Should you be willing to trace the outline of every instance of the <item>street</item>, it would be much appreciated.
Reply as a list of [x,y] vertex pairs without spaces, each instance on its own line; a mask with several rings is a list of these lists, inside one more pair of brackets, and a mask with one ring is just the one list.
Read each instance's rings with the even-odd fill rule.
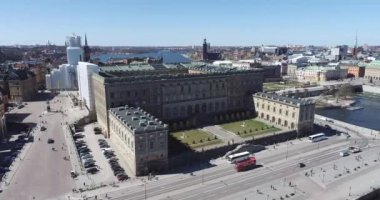
[[[23,122],[32,122],[41,125],[41,121],[47,121],[43,125],[48,129],[45,131],[39,131],[39,125],[35,132],[35,139],[23,160],[16,160],[19,165],[12,178],[9,184],[1,195],[1,199],[15,199],[19,200],[28,199],[47,199],[62,195],[70,192],[74,186],[74,182],[69,175],[71,170],[71,163],[63,159],[65,156],[69,156],[65,143],[65,139],[62,130],[62,114],[59,112],[42,113],[46,108],[46,100],[42,100],[40,101],[31,101],[24,107],[22,111],[31,114]],[[57,96],[49,102],[50,103],[53,111],[59,109],[61,106],[59,102],[53,102],[61,97]],[[47,141],[49,137],[56,141],[52,144],[48,144]],[[51,150],[54,147],[56,151]]]

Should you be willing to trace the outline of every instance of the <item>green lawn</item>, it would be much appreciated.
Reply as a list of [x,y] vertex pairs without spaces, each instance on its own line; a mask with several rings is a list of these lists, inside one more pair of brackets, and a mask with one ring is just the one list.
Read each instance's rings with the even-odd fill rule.
[[248,137],[258,135],[265,133],[277,131],[282,130],[277,128],[259,121],[257,121],[253,119],[248,119],[250,120],[246,120],[234,122],[223,124],[221,126],[222,128],[234,133],[240,136],[241,137]]
[[196,148],[213,144],[216,144],[221,142],[222,141],[212,134],[208,132],[202,131],[197,129],[193,129],[193,130],[182,131],[170,133],[173,137],[192,148]]
[[305,85],[304,83],[294,82],[270,82],[266,83],[263,83],[263,90],[266,91],[274,91],[283,90],[289,88],[298,88],[307,87],[316,86],[314,85]]

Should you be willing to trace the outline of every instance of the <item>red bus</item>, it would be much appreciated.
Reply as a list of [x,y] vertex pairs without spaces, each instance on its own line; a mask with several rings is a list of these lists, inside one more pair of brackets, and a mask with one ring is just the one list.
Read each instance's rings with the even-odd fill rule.
[[252,157],[249,158],[249,159],[242,161],[236,163],[235,166],[236,171],[238,172],[246,170],[253,168],[256,164],[256,158],[252,156]]

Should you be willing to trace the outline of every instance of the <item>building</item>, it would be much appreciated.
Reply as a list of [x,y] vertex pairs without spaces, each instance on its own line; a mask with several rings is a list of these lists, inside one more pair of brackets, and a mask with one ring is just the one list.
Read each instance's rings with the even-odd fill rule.
[[343,60],[347,58],[348,46],[344,45],[340,46],[338,46],[330,49],[331,60],[339,61],[343,59]]
[[41,65],[39,65],[29,69],[36,75],[36,79],[37,89],[41,90],[46,89],[46,76],[48,69],[47,71],[47,66]]
[[99,68],[97,65],[85,62],[79,62],[77,66],[77,72],[78,78],[77,76],[79,93],[79,98],[89,111],[95,111],[95,103],[93,87],[91,76],[95,73],[95,74],[99,72]]
[[298,68],[298,66],[294,64],[289,64],[287,70],[287,75],[291,77],[296,77],[296,72]]
[[77,71],[76,71],[78,63],[83,60],[83,51],[81,47],[81,36],[71,35],[73,36],[67,36],[65,43],[67,47],[66,49],[67,57],[67,64],[62,64],[56,69],[52,69],[50,73],[46,75],[46,88],[50,90],[74,90],[78,89],[77,75]]
[[26,69],[11,69],[6,72],[0,75],[0,86],[6,94],[2,94],[8,96],[10,102],[19,103],[23,101],[30,100],[32,99],[37,92],[37,88],[36,77],[34,73]]
[[343,79],[347,77],[347,69],[341,68],[338,66],[334,67],[320,66],[307,66],[309,67],[301,68],[297,69],[296,72],[297,79],[300,81],[318,82],[323,81],[336,80]]
[[348,70],[347,75],[349,77],[356,77],[354,78],[364,77],[365,71],[365,66],[348,66],[347,69]]
[[257,117],[266,121],[276,126],[287,129],[292,130],[296,130],[299,136],[302,136],[311,134],[313,130],[314,116],[315,108],[315,104],[313,101],[293,98],[288,97],[270,93],[257,93],[253,95],[253,96]]
[[145,175],[152,172],[156,173],[165,171],[168,167],[168,126],[140,108],[135,108],[127,106],[123,106],[121,107],[111,108],[109,111],[109,122],[110,138],[116,145],[119,151],[123,156],[127,162],[128,166],[134,175],[138,176]]
[[263,71],[259,69],[242,70],[226,68],[199,63],[173,65],[159,64],[154,65],[146,64],[125,66],[116,70],[108,67],[101,67],[99,74],[93,74],[92,78],[93,80],[96,113],[99,124],[106,130],[109,122],[108,109],[124,105],[129,105],[135,107],[140,107],[168,124],[172,130],[183,129],[210,123],[216,123],[249,117],[254,110],[251,95],[262,90],[263,76]]
[[221,60],[222,57],[220,52],[209,52],[210,47],[210,43],[207,43],[207,41],[205,38],[204,41],[202,48],[202,57],[203,61],[210,61]]
[[51,74],[46,74],[45,78],[46,80],[46,88],[50,90],[70,90],[75,89],[77,88],[76,69],[76,65],[62,64],[56,69],[52,69],[50,73]]
[[379,60],[375,60],[369,63],[365,66],[365,73],[364,78],[370,81],[376,82],[380,81],[380,62]]

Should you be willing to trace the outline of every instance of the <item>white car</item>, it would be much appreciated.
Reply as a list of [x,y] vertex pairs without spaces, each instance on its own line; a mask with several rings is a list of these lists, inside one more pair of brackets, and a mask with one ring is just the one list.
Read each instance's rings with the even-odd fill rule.
[[340,152],[340,156],[344,157],[349,155],[349,152],[346,150]]
[[105,151],[109,151],[113,152],[112,148],[101,148],[101,149],[104,154]]

